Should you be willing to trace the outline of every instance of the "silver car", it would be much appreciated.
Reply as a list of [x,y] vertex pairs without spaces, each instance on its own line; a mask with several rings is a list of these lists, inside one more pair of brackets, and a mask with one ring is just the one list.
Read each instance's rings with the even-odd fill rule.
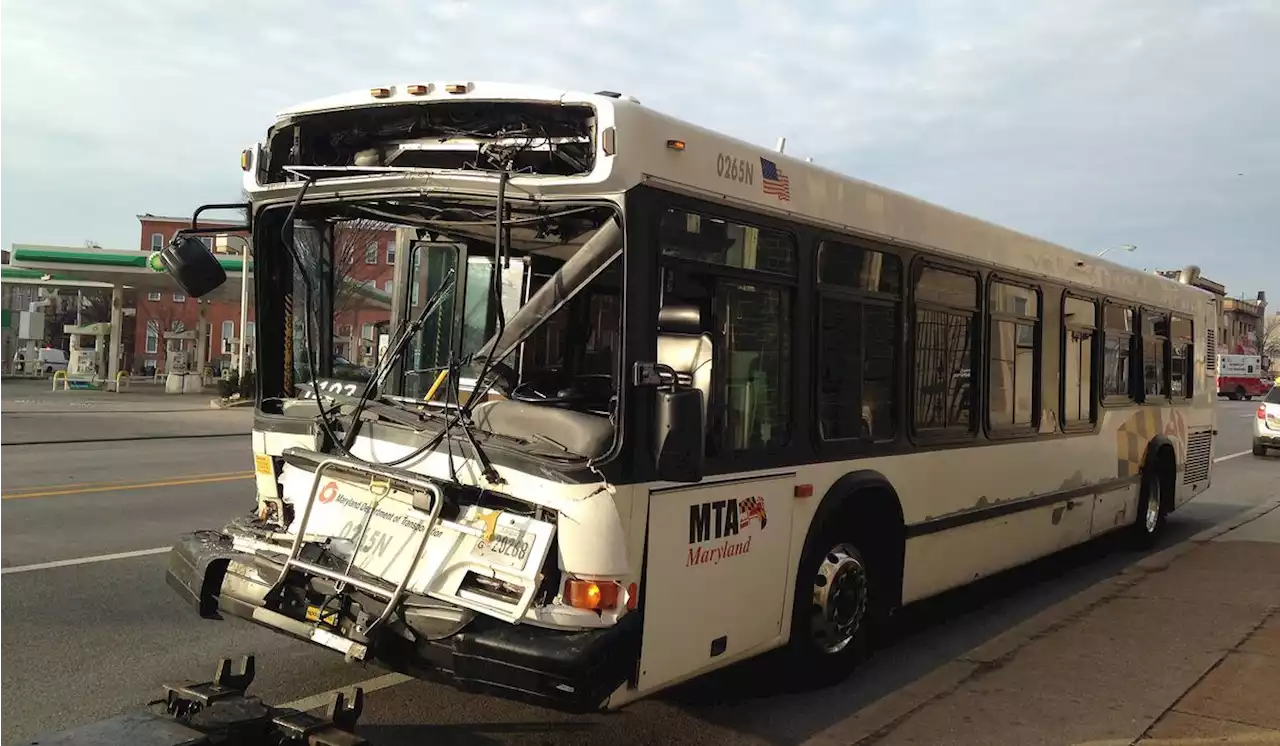
[[1280,384],[1272,387],[1265,395],[1259,405],[1254,420],[1252,451],[1254,455],[1264,456],[1269,448],[1280,449]]

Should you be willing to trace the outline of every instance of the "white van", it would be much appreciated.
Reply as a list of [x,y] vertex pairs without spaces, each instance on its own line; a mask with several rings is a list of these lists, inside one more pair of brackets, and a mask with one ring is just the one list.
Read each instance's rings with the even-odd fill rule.
[[34,359],[30,356],[32,351],[25,349],[19,350],[24,359],[19,358],[16,352],[14,359],[14,372],[29,373],[42,373],[47,375],[59,370],[67,371],[68,365],[67,353],[60,348],[39,348]]

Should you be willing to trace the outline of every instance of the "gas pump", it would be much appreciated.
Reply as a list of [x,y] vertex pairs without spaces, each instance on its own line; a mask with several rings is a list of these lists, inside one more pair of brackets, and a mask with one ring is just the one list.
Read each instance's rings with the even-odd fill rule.
[[[108,368],[106,357],[108,346],[106,342],[110,334],[110,322],[102,322],[86,325],[64,325],[64,331],[70,338],[70,351],[68,363],[68,376],[95,379]],[[92,338],[92,347],[83,346],[84,337]]]

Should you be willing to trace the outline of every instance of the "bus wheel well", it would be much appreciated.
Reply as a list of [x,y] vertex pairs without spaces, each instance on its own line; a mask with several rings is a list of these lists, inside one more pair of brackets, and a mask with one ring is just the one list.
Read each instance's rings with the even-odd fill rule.
[[1167,513],[1172,512],[1174,507],[1174,495],[1176,475],[1176,458],[1173,446],[1167,439],[1159,439],[1152,443],[1149,460],[1155,478],[1161,480],[1162,510]]
[[872,567],[888,568],[888,572],[880,572],[875,575],[882,601],[890,608],[900,605],[905,553],[905,527],[901,505],[895,490],[882,478],[864,478],[869,475],[850,474],[836,483],[825,499],[819,512],[831,512],[829,519],[832,523],[850,528],[850,537],[864,554]]

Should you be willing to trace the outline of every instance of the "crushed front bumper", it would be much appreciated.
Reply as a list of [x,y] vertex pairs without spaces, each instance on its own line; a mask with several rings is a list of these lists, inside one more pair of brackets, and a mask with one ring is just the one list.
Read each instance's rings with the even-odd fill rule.
[[[446,683],[464,691],[490,694],[568,712],[588,712],[600,709],[613,691],[636,674],[640,636],[640,615],[633,612],[611,628],[568,632],[505,622],[478,614],[463,623],[462,629],[435,639],[397,632],[396,627],[379,628],[367,642],[367,659],[414,677]],[[285,608],[270,596],[255,598],[227,592],[228,584],[242,581],[226,571],[231,564],[260,567],[271,561],[236,549],[230,536],[211,530],[182,535],[170,552],[165,582],[203,617],[217,620],[228,614],[316,644],[306,633],[318,625]],[[294,570],[284,583],[292,590],[306,585],[307,578]]]

